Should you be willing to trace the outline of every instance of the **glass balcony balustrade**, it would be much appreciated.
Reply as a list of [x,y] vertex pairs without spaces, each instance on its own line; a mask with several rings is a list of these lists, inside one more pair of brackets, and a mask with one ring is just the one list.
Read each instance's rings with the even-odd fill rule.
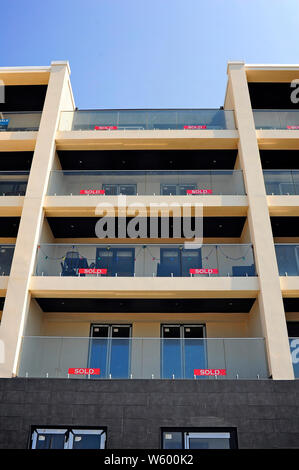
[[116,170],[94,171],[60,171],[56,170],[51,172],[48,195],[97,195],[110,196],[125,195],[129,196],[142,195],[182,196],[187,195],[244,195],[245,193],[242,170],[215,170],[211,171],[199,170],[174,171],[168,170]]
[[279,273],[280,276],[299,276],[299,244],[275,244],[275,248],[276,254]]
[[198,277],[221,276],[243,277],[256,275],[252,245],[237,244],[233,245],[229,244],[221,245],[211,244],[204,245],[200,248],[186,248],[182,245],[172,244],[122,244],[100,244],[96,245],[90,244],[78,244],[74,245],[60,244],[43,244],[38,247],[37,259],[35,271],[35,276],[78,276],[87,277],[91,276],[110,277]]
[[281,130],[299,130],[299,110],[253,110],[254,121],[256,129]]
[[2,244],[1,246],[0,244],[0,276],[8,276],[10,273],[11,266],[14,253],[15,245],[6,244]]
[[265,186],[267,195],[299,195],[299,170],[263,170]]
[[94,130],[103,131],[126,130],[184,130],[225,130],[235,129],[235,124],[233,111],[229,110],[211,109],[160,109],[150,110],[135,109],[131,110],[88,110],[66,111],[62,112],[60,122],[59,131],[79,131]]
[[40,123],[41,117],[41,112],[6,112],[0,111],[0,132],[5,132],[5,131],[9,132],[26,131],[38,131]]
[[263,338],[190,338],[186,339],[142,338],[132,337],[128,338],[60,337],[31,337],[23,337],[21,358],[18,377],[76,378],[105,379],[191,379],[196,380],[219,379],[265,379],[269,378],[265,349],[265,342]]
[[25,196],[28,181],[29,171],[0,171],[0,196]]

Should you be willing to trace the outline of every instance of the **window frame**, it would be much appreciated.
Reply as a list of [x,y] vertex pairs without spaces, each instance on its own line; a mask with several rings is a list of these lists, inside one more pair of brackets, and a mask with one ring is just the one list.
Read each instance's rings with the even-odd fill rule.
[[[74,438],[76,434],[99,434],[100,438],[100,446],[98,450],[106,449],[107,433],[107,427],[93,427],[71,426],[54,426],[52,427],[32,426],[30,435],[29,444],[29,448],[33,450],[44,450],[42,449],[37,449],[38,436],[44,434],[57,434],[64,435],[64,441],[63,450],[73,450]],[[49,449],[43,449],[46,450],[51,450]]]
[[184,449],[190,449],[190,440],[193,439],[204,438],[204,437],[208,438],[219,439],[228,439],[229,441],[229,446],[230,444],[231,436],[231,432],[184,432],[183,435]]
[[[195,428],[189,427],[162,427],[161,430],[161,449],[168,450],[163,447],[164,435],[166,433],[181,433],[181,438],[182,450],[190,450],[186,445],[188,434],[193,434],[193,438],[197,435],[210,434],[212,438],[212,434],[216,435],[223,434],[229,434],[229,446],[230,444],[229,450],[234,449],[238,449],[238,443],[237,428],[225,427],[193,427]],[[203,451],[206,449],[202,449]]]

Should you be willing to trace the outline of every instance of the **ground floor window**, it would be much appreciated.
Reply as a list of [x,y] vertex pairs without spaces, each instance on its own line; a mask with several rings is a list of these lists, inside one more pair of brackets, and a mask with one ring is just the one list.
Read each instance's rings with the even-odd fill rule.
[[106,431],[102,429],[62,428],[34,428],[31,437],[31,448],[34,449],[104,449],[106,441]]
[[165,449],[228,449],[237,448],[236,431],[231,429],[223,429],[221,428],[216,430],[206,429],[187,430],[170,429],[162,431],[162,448]]

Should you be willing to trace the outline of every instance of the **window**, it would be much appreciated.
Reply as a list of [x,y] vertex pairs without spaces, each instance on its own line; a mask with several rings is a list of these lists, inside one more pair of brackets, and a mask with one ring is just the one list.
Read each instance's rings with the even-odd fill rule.
[[136,195],[137,193],[137,189],[136,184],[103,184],[103,189],[105,190],[105,194],[108,195]]
[[192,250],[190,249],[168,248],[160,248],[160,262],[158,265],[157,276],[162,277],[168,277],[172,276],[177,277],[190,277],[190,268],[202,268],[202,258],[201,249]]
[[217,429],[206,429],[190,430],[179,430],[175,429],[165,430],[162,431],[162,448],[165,449],[230,449],[237,448],[236,431],[233,429],[225,429],[221,428]]
[[187,195],[187,191],[197,189],[197,185],[195,184],[161,184],[161,195]]
[[31,448],[34,449],[104,449],[106,441],[106,432],[102,429],[84,429],[62,428],[34,428],[31,438]]
[[107,276],[120,276],[129,277],[134,276],[135,256],[135,248],[118,248],[110,247],[108,251],[107,248],[97,248],[96,253],[95,268],[102,268],[107,269]]

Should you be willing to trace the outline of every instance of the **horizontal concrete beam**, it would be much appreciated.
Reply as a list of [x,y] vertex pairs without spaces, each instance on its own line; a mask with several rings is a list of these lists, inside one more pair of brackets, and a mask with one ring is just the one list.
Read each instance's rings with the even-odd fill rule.
[[256,298],[259,289],[258,277],[235,277],[201,278],[172,278],[150,277],[119,277],[115,278],[93,277],[83,277],[33,276],[30,283],[30,291],[34,297],[65,297],[106,298],[110,297],[161,298],[203,298],[207,297],[214,298]]

